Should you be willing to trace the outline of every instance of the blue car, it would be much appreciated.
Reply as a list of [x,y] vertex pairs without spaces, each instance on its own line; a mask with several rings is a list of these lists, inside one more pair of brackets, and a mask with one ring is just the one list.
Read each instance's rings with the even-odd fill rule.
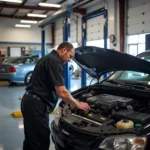
[[8,81],[10,83],[25,83],[27,85],[31,77],[32,73],[32,72],[34,69],[35,65],[39,59],[38,55],[31,55],[27,56],[23,56],[19,57],[11,58],[4,63],[0,65],[0,81]]

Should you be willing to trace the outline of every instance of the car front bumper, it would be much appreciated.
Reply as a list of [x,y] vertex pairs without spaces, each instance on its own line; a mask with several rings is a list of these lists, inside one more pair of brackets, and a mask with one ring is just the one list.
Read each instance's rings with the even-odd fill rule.
[[96,139],[95,137],[85,136],[82,134],[83,135],[73,134],[71,133],[65,129],[63,129],[59,126],[56,125],[54,121],[53,121],[51,125],[51,133],[52,139],[55,145],[56,149],[57,150],[100,150],[98,149],[99,143],[103,140],[101,139]]

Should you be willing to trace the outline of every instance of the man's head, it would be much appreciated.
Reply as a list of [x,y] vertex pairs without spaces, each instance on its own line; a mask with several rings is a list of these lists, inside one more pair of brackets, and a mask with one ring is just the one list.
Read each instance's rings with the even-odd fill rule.
[[62,61],[64,61],[64,63],[65,63],[71,60],[72,57],[74,56],[75,52],[74,48],[72,44],[68,42],[63,42],[58,46],[57,51]]

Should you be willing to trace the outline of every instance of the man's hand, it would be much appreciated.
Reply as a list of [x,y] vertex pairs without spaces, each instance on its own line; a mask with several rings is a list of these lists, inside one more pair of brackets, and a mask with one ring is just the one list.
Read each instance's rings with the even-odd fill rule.
[[63,101],[72,105],[78,108],[79,109],[83,110],[87,112],[88,112],[90,108],[88,104],[83,102],[79,102],[74,98],[72,96],[66,88],[65,86],[56,86],[55,88],[57,93],[62,99]]
[[90,108],[88,104],[83,102],[79,102],[77,106],[77,108],[83,110],[87,112],[91,109]]

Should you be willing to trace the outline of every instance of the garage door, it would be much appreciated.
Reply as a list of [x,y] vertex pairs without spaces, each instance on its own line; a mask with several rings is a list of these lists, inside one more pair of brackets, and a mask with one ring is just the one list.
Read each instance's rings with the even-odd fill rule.
[[106,19],[105,20],[104,16],[100,16],[87,20],[87,41],[92,41],[104,39],[104,26]]
[[142,33],[146,33],[150,32],[150,0],[128,0],[128,8],[129,6],[128,12],[127,29],[127,34],[130,35],[138,34]]
[[[60,19],[56,21],[55,30],[55,46],[58,46],[63,40],[63,19]],[[76,43],[77,41],[78,36],[77,38],[77,36],[78,32],[77,34],[78,30],[77,25],[77,17],[75,16],[71,16],[71,20],[70,33],[71,41],[72,43]]]

